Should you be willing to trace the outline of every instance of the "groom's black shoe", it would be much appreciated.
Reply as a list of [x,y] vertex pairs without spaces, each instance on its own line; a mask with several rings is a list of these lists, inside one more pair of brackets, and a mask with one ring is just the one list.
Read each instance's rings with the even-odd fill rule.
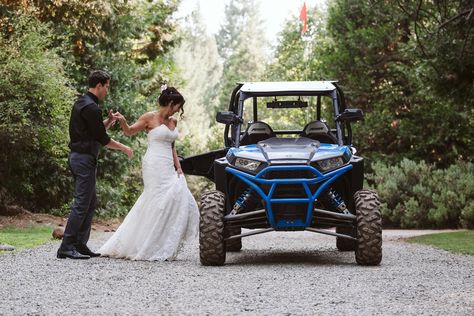
[[64,258],[77,259],[89,259],[90,257],[90,256],[79,253],[76,249],[66,250],[58,249],[57,254],[57,258],[64,259]]
[[76,244],[75,247],[80,254],[89,256],[90,257],[99,257],[100,255],[100,253],[95,253],[90,250],[87,246],[87,245],[80,244]]

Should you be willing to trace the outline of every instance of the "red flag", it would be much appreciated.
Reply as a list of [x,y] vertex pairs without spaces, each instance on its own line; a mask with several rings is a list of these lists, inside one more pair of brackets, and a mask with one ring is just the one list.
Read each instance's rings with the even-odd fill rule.
[[306,5],[304,1],[303,6],[301,9],[299,19],[303,22],[303,26],[302,33],[303,35],[306,31],[307,27],[306,17],[307,19],[306,12]]

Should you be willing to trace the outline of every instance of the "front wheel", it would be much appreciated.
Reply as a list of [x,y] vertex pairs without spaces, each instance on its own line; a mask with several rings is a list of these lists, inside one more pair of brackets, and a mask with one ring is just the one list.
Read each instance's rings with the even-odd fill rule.
[[223,265],[226,257],[224,237],[224,220],[225,196],[221,191],[207,191],[202,195],[199,206],[200,216],[199,232],[200,258],[201,264],[206,265]]
[[375,192],[367,190],[360,190],[355,193],[354,198],[356,209],[357,233],[357,243],[355,251],[356,262],[361,265],[379,265],[382,259],[382,224],[381,213],[379,208],[380,204],[378,196]]

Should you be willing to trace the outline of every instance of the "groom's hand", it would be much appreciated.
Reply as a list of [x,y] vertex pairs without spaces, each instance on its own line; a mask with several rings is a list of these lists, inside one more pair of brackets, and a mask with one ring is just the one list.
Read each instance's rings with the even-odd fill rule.
[[113,114],[113,110],[111,108],[108,112],[108,118],[104,121],[104,125],[106,128],[107,129],[114,125],[116,123],[116,119]]
[[124,121],[125,119],[125,118],[120,112],[116,112],[111,115],[113,116],[115,120]]

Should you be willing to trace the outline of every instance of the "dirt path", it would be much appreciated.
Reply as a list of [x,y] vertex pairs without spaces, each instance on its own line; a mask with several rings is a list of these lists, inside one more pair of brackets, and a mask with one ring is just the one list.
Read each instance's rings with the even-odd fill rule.
[[[13,215],[9,216],[0,216],[0,228],[9,227],[15,227],[22,228],[29,227],[35,225],[50,225],[54,227],[62,227],[66,226],[67,218],[41,213],[34,213],[27,211],[23,209],[19,209],[18,212]],[[92,227],[93,231],[97,231],[101,232],[108,231],[113,231],[118,227],[120,223],[120,219],[113,219],[111,220],[95,220]]]

